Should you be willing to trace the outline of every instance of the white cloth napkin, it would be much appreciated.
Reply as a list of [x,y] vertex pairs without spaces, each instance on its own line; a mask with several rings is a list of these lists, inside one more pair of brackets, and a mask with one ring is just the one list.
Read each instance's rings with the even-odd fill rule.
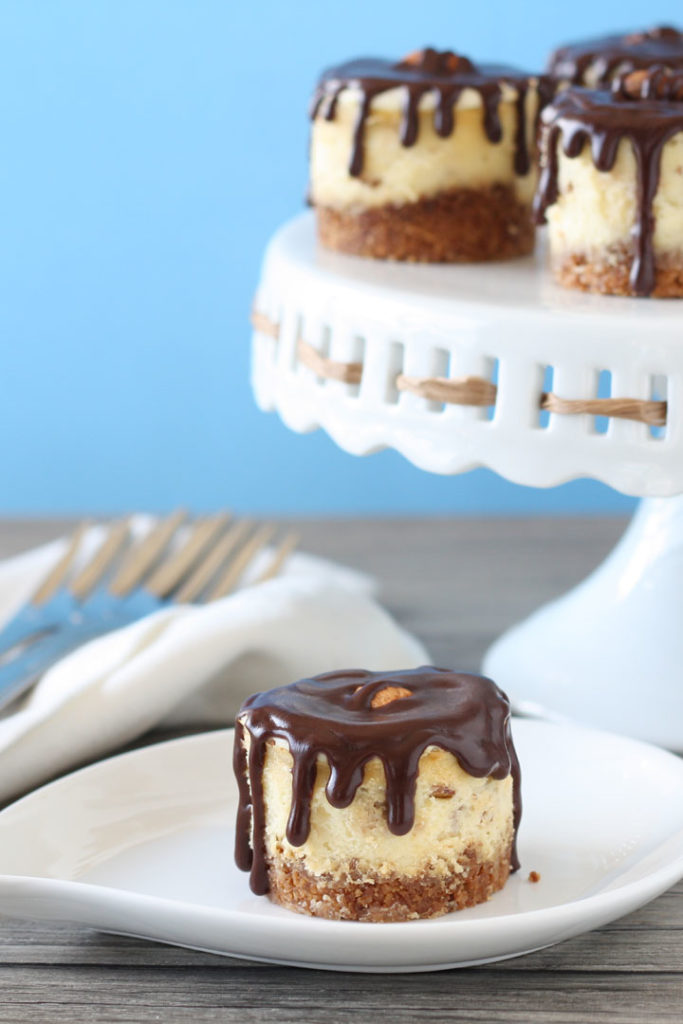
[[[61,772],[110,753],[156,726],[230,724],[243,699],[250,693],[337,668],[360,667],[377,670],[415,667],[429,660],[419,641],[401,629],[374,600],[372,579],[312,556],[297,552],[278,578],[248,587],[210,605],[170,607],[86,645],[54,666],[21,705],[0,717],[0,802],[9,800]],[[65,541],[58,541],[0,563],[0,625],[24,602],[64,550]],[[97,529],[91,530],[84,548],[95,546],[99,538]]]

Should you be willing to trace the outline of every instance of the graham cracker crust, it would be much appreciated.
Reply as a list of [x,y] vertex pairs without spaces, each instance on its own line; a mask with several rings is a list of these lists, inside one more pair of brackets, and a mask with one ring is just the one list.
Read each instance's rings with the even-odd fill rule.
[[390,205],[353,211],[321,206],[316,207],[319,239],[325,247],[349,254],[378,259],[417,262],[474,262],[513,258],[531,253],[534,245],[534,230],[529,207],[520,202],[510,186],[496,185],[483,189],[457,189],[404,205]]
[[330,919],[375,922],[394,922],[438,916],[483,902],[503,887],[510,873],[510,845],[497,860],[483,861],[470,849],[459,859],[464,868],[463,873],[444,877],[425,874],[419,877],[393,877],[361,875],[351,870],[344,880],[311,875],[300,860],[283,859],[269,864],[270,897],[273,901],[294,912]]
[[[608,295],[631,296],[635,295],[630,283],[630,276],[633,257],[627,246],[612,247],[600,254],[564,253],[560,256],[554,255],[552,259],[553,274],[557,282],[567,288]],[[659,260],[656,267],[655,286],[649,296],[659,298],[683,298],[683,252]]]

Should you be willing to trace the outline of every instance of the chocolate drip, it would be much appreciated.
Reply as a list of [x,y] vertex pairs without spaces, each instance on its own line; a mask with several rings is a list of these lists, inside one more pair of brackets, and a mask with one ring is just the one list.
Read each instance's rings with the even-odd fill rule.
[[591,70],[591,85],[607,85],[617,71],[627,72],[640,69],[647,69],[656,63],[671,68],[683,68],[683,33],[673,27],[663,26],[646,31],[622,35],[613,35],[584,41],[558,48],[550,57],[548,70],[554,77],[577,84],[585,83],[586,73]]
[[[330,673],[250,697],[240,711],[235,729],[234,768],[239,788],[235,857],[238,868],[251,872],[250,886],[257,895],[269,891],[264,835],[265,821],[263,771],[268,741],[277,738],[286,740],[293,760],[291,809],[286,832],[288,842],[296,847],[304,844],[309,836],[311,804],[319,757],[326,758],[330,772],[325,791],[328,802],[337,809],[350,806],[363,779],[366,763],[376,757],[383,763],[386,782],[388,828],[394,835],[406,835],[414,825],[414,804],[420,758],[429,745],[451,752],[465,772],[474,777],[503,779],[512,774],[514,841],[511,856],[512,870],[519,868],[515,841],[521,815],[520,771],[510,732],[510,708],[508,698],[487,678],[425,667],[415,670],[391,673],[374,673],[358,670]],[[411,693],[381,706],[372,705],[377,693],[390,687],[399,687]],[[248,753],[244,743],[248,731]]]
[[[529,82],[525,85],[519,84],[516,105],[516,130],[514,163],[515,173],[521,176],[527,174],[531,167],[530,148],[527,138],[527,120],[525,116],[526,101],[529,87]],[[538,105],[534,123],[534,144],[537,137],[539,124],[543,111],[556,93],[556,85],[549,77],[542,76],[537,81]]]
[[560,143],[566,157],[574,158],[580,155],[585,145],[589,144],[595,168],[606,173],[613,169],[621,139],[628,139],[632,146],[636,161],[637,204],[634,231],[634,253],[630,277],[632,291],[639,296],[651,295],[657,281],[653,241],[655,222],[653,203],[659,183],[662,151],[667,141],[676,134],[683,131],[683,104],[654,100],[623,100],[608,93],[576,88],[559,94],[543,113],[542,168],[535,204],[536,219],[540,223],[544,222],[546,209],[556,202],[559,194],[558,177],[558,147]]
[[[360,58],[325,71],[316,88],[310,110],[311,118],[335,119],[338,96],[346,89],[357,89],[360,94],[358,114],[354,128],[349,174],[357,178],[363,171],[365,126],[373,100],[382,93],[398,87],[403,89],[405,97],[400,132],[401,144],[407,147],[414,145],[418,138],[420,101],[426,93],[435,93],[434,129],[440,137],[446,138],[456,130],[455,107],[463,90],[471,88],[480,94],[483,110],[483,127],[488,140],[493,144],[500,142],[502,134],[499,112],[503,83],[517,91],[514,165],[516,174],[527,174],[531,165],[526,125],[526,98],[529,90],[530,76],[504,66],[488,65],[477,67],[469,60],[450,51],[440,52],[428,47],[395,64],[379,58]],[[539,78],[539,107],[554,92],[554,85],[546,75]]]

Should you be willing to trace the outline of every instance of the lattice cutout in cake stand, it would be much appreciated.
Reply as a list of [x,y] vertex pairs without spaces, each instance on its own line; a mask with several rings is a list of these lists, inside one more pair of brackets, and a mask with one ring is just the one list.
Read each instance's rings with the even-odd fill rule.
[[[541,708],[683,748],[683,681],[679,682],[683,660],[683,633],[676,624],[683,608],[683,502],[673,496],[683,492],[683,307],[675,301],[616,299],[570,293],[555,287],[546,271],[542,248],[535,258],[482,266],[413,266],[376,263],[317,250],[310,213],[286,225],[270,243],[254,305],[253,386],[260,407],[278,411],[289,427],[301,432],[323,427],[343,449],[360,456],[391,446],[426,471],[450,474],[485,465],[514,482],[546,488],[583,475],[599,479],[624,493],[648,497],[629,533],[610,560],[582,587],[496,642],[484,666],[527,709]],[[638,706],[637,677],[648,663],[662,682],[646,716]],[[614,624],[611,648],[604,642],[604,627]],[[626,679],[630,698],[615,700]],[[647,618],[647,638],[640,636]]]

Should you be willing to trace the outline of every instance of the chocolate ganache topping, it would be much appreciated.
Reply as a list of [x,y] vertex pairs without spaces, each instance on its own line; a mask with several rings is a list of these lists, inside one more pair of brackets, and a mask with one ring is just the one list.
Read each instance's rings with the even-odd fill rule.
[[464,89],[475,89],[482,99],[484,132],[491,143],[497,143],[503,138],[498,108],[503,94],[502,85],[506,84],[517,90],[514,168],[517,175],[525,175],[531,167],[525,112],[526,97],[532,81],[536,82],[539,95],[539,109],[553,94],[554,86],[549,76],[530,76],[507,66],[489,65],[476,66],[467,58],[448,51],[440,52],[430,47],[412,53],[395,64],[380,58],[358,58],[323,72],[314,93],[310,111],[312,120],[319,115],[327,120],[334,120],[339,96],[344,90],[353,89],[360,93],[359,109],[354,131],[349,172],[354,177],[361,176],[364,159],[364,132],[372,101],[380,94],[395,88],[403,88],[405,96],[400,134],[401,143],[407,147],[414,145],[418,137],[420,100],[427,93],[436,93],[434,127],[437,134],[445,138],[451,135],[456,127],[454,108]]
[[[235,856],[238,868],[251,872],[250,885],[255,894],[269,891],[264,837],[265,821],[263,774],[268,740],[285,739],[293,758],[291,807],[286,835],[291,846],[301,846],[309,836],[311,804],[319,755],[328,761],[330,772],[325,791],[328,802],[335,808],[348,808],[363,780],[365,763],[378,757],[383,765],[386,781],[388,829],[395,835],[406,835],[414,825],[414,802],[420,759],[427,747],[436,746],[452,753],[464,771],[473,777],[503,779],[512,774],[514,806],[514,841],[511,860],[513,870],[517,870],[516,837],[521,814],[520,771],[510,732],[510,704],[504,693],[487,678],[430,667],[384,674],[352,669],[326,674],[248,697],[238,715],[235,732],[234,767],[239,787]],[[388,689],[400,690],[400,699],[383,700],[377,696]]]
[[653,203],[659,184],[662,151],[667,141],[683,130],[683,103],[678,98],[683,92],[683,73],[654,68],[618,76],[610,92],[573,88],[558,94],[542,115],[542,137],[541,174],[535,202],[536,219],[540,223],[544,222],[546,209],[556,202],[559,194],[558,175],[558,145],[569,158],[579,157],[585,146],[590,146],[594,166],[600,171],[609,172],[614,166],[621,141],[626,138],[632,146],[636,162],[636,219],[633,231],[633,256],[630,279],[633,292],[640,297],[651,294],[657,281],[653,241],[655,222]]
[[583,41],[558,48],[550,57],[548,70],[556,78],[579,84],[584,82],[587,71],[591,71],[591,85],[600,86],[610,82],[615,72],[646,69],[654,65],[664,65],[670,68],[683,68],[683,33],[673,27],[662,26],[645,31],[621,35],[614,35]]

